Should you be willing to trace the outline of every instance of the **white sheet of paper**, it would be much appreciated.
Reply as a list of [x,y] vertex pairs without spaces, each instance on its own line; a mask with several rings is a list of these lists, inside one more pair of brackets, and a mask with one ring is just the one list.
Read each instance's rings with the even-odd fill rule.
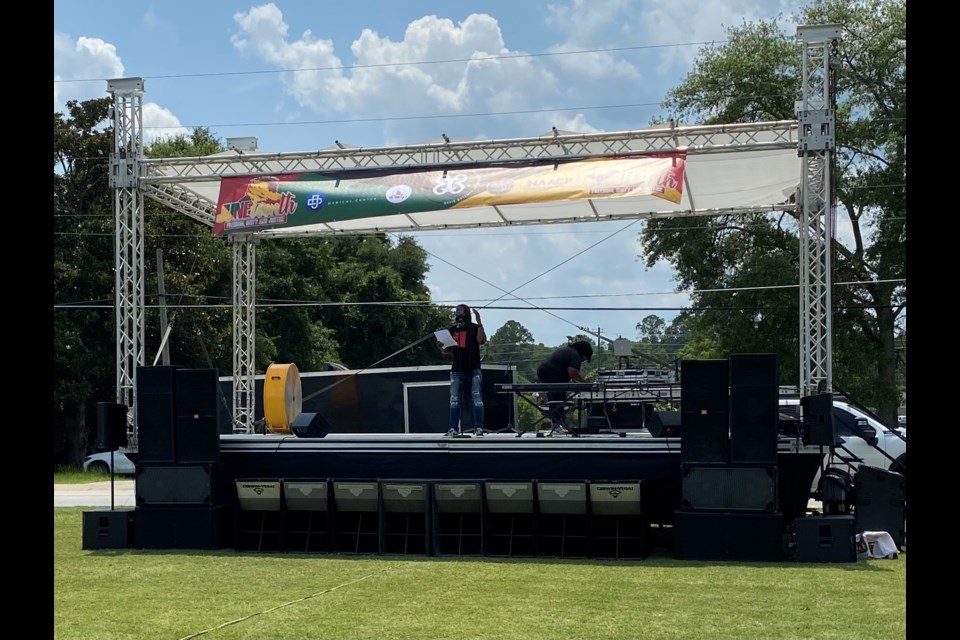
[[456,346],[456,342],[453,338],[449,330],[445,329],[435,331],[435,335],[437,339],[443,346],[448,347]]

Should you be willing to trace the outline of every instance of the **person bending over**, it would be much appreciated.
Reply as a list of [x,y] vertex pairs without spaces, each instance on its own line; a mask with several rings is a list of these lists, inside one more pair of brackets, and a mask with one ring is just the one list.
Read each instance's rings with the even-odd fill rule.
[[[592,347],[588,341],[578,341],[555,350],[537,369],[537,381],[545,383],[565,383],[569,382],[580,383],[588,382],[580,372],[583,361],[589,362],[592,357]],[[547,395],[549,403],[548,417],[554,425],[554,433],[566,431],[565,420],[566,409],[565,404],[566,392],[549,392]]]

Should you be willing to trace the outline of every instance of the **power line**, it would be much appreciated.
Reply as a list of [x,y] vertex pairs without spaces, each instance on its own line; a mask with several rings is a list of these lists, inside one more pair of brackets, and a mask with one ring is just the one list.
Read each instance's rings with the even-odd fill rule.
[[[555,57],[599,53],[606,53],[699,46],[710,44],[721,44],[725,41],[705,41],[697,42],[590,49],[567,51],[532,53],[528,54],[518,53],[454,59],[347,65],[334,65],[323,67],[303,67],[288,69],[253,70],[225,72],[188,73],[140,76],[150,80],[167,79],[223,77],[265,75],[273,75],[287,73],[327,71],[340,71],[375,68],[422,66],[455,63],[465,63],[512,59]],[[106,82],[111,78],[84,78],[80,79],[55,79],[54,84],[89,82]]]

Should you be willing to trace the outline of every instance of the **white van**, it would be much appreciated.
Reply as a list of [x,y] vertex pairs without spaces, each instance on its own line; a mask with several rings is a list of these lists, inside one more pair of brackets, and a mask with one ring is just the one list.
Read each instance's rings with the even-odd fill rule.
[[[872,413],[854,403],[844,396],[835,394],[833,400],[833,410],[835,434],[840,442],[827,457],[827,465],[854,475],[861,464],[906,474],[906,446],[905,427],[889,428]],[[799,396],[779,398],[779,410],[782,416],[800,420],[800,401]]]

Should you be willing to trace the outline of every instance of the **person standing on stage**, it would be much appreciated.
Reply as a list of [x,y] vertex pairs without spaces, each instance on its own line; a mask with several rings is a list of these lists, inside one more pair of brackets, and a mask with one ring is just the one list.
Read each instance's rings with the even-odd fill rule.
[[468,380],[470,385],[470,397],[473,410],[474,435],[483,435],[484,423],[484,407],[482,399],[481,386],[482,378],[481,369],[480,346],[485,344],[487,339],[478,310],[472,310],[475,322],[470,321],[471,308],[465,304],[458,304],[454,311],[455,324],[448,328],[457,345],[446,348],[438,341],[438,346],[443,352],[452,354],[452,360],[450,378],[450,400],[448,436],[460,435],[461,401],[461,392]]
[[[592,357],[592,347],[588,341],[578,341],[555,350],[537,369],[537,381],[545,383],[583,383],[587,382],[580,372],[583,360],[589,362]],[[548,415],[554,426],[553,433],[562,433],[566,431],[564,419],[566,411],[565,404],[566,392],[551,392],[547,394],[550,409]]]

